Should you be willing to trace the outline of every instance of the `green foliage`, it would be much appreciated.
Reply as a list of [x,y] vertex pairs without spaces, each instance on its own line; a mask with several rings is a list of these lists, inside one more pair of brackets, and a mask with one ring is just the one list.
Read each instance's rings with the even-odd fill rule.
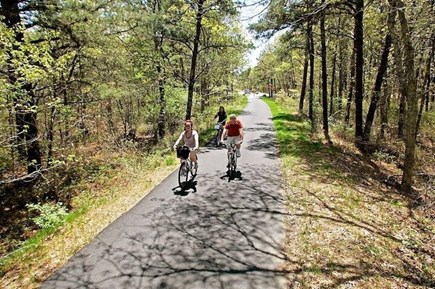
[[28,204],[27,207],[31,213],[35,211],[38,215],[30,219],[42,229],[56,228],[65,222],[65,218],[67,215],[67,209],[60,203],[53,204],[49,203],[42,204],[38,203],[39,204]]
[[380,161],[388,163],[392,163],[397,160],[396,156],[394,156],[390,154],[387,152],[382,151],[378,150],[380,151],[375,151],[373,154],[373,158],[379,161]]

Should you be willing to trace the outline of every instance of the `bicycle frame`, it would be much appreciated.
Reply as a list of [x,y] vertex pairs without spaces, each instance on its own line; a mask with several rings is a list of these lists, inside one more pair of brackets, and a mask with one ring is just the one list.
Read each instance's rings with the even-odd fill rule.
[[228,155],[229,170],[230,174],[232,174],[236,172],[237,166],[236,145],[237,144],[232,143],[228,145],[230,145],[230,149]]

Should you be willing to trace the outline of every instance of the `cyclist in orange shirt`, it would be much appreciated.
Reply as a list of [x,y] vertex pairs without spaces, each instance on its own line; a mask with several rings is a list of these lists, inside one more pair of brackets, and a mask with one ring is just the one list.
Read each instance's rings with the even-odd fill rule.
[[224,138],[227,137],[227,143],[228,153],[230,152],[230,148],[229,144],[233,143],[236,144],[236,149],[237,147],[236,153],[237,157],[241,157],[240,149],[241,145],[243,142],[244,133],[243,132],[243,126],[240,120],[238,120],[234,114],[231,114],[229,120],[226,124],[224,128],[224,130],[221,137],[221,142],[223,142]]

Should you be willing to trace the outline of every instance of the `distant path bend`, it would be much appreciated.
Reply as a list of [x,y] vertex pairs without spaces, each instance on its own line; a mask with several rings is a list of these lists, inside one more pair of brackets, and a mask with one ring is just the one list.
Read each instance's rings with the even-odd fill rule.
[[284,252],[284,202],[280,188],[280,172],[273,124],[268,106],[256,95],[251,94],[245,111],[239,116],[245,127],[245,139],[238,165],[242,178],[229,181],[225,176],[226,150],[203,146],[199,155],[199,168],[195,193],[174,194],[172,189],[177,183],[177,170],[168,177],[133,208],[102,231],[95,240],[83,248],[45,282],[41,288],[114,288],[135,288],[158,289],[162,288],[199,289],[227,288],[240,289],[264,289],[285,288],[286,278],[282,269],[286,259]]

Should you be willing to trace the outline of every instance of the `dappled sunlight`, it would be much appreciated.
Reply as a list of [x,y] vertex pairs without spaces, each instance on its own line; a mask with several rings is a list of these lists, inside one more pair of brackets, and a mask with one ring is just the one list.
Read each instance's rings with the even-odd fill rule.
[[[288,259],[284,251],[281,240],[269,233],[281,226],[281,221],[287,216],[283,210],[284,200],[279,189],[279,175],[270,170],[266,170],[260,175],[255,174],[256,168],[245,164],[241,169],[246,179],[231,183],[216,177],[215,173],[207,173],[201,177],[202,185],[211,189],[206,192],[199,190],[196,194],[197,201],[193,203],[186,201],[184,196],[180,196],[173,202],[162,202],[153,199],[157,207],[150,213],[144,214],[137,210],[133,210],[134,218],[122,218],[118,220],[124,229],[122,238],[111,238],[108,231],[99,237],[97,250],[83,249],[75,260],[45,284],[45,288],[55,288],[56,284],[70,284],[74,286],[102,287],[115,284],[124,288],[205,288],[215,288],[226,287],[240,279],[237,275],[243,275],[244,284],[250,288],[280,288]],[[280,260],[281,266],[277,267],[273,266],[274,260]],[[94,272],[101,267],[106,268],[104,272]],[[231,187],[236,190],[225,189]]]

